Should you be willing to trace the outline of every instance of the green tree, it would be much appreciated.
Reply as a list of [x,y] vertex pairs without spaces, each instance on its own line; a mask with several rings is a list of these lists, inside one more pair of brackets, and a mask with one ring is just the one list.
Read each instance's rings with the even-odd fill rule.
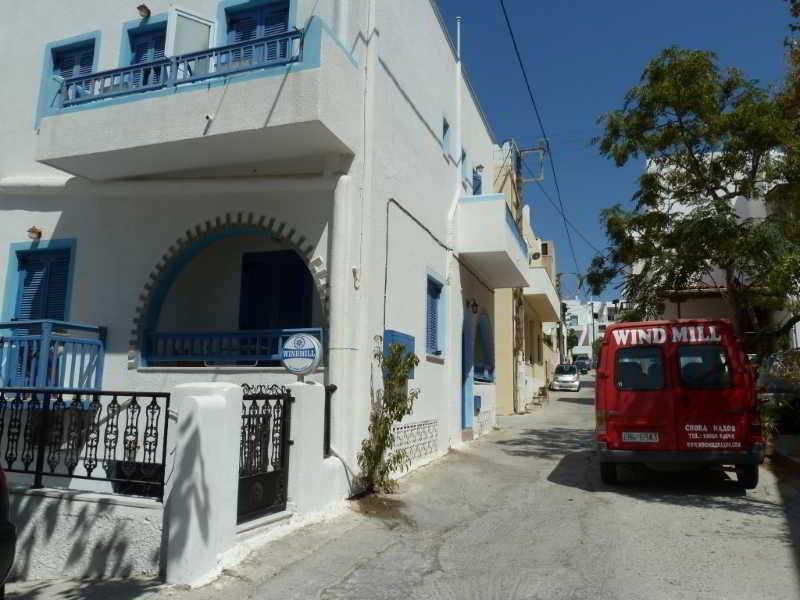
[[567,335],[567,349],[568,353],[574,347],[578,345],[579,339],[577,332],[575,330],[569,329]]
[[[800,293],[800,239],[796,225],[790,226],[777,210],[764,219],[741,218],[735,205],[756,200],[772,201],[776,181],[797,181],[792,160],[785,151],[794,144],[796,123],[780,98],[747,78],[738,69],[719,69],[714,53],[670,47],[647,65],[638,84],[626,94],[622,108],[603,115],[599,121],[605,132],[595,140],[601,154],[620,167],[635,159],[645,159],[647,167],[640,177],[630,210],[617,204],[601,212],[609,241],[608,253],[594,257],[586,280],[595,295],[621,276],[623,293],[634,309],[628,317],[650,319],[662,313],[666,298],[679,291],[716,286],[729,304],[738,332],[759,331],[765,338],[783,334],[800,318],[800,308],[793,299]],[[769,323],[768,316],[773,310],[787,310],[791,317],[778,326]],[[783,194],[794,195],[792,185]]]

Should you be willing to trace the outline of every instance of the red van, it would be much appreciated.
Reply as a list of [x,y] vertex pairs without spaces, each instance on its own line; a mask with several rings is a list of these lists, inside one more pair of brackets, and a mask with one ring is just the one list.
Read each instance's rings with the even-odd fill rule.
[[763,440],[754,379],[741,345],[728,320],[677,320],[622,323],[609,325],[602,342],[595,392],[597,450],[602,480],[610,485],[617,482],[618,463],[720,465],[734,465],[739,484],[749,490],[758,484],[758,466],[763,460]]

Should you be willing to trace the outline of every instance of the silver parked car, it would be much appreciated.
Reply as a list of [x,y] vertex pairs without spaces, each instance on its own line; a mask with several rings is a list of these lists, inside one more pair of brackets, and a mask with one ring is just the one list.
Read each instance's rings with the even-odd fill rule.
[[554,391],[564,390],[577,392],[580,391],[580,377],[578,367],[572,364],[561,364],[556,367],[553,380],[550,385],[550,389]]

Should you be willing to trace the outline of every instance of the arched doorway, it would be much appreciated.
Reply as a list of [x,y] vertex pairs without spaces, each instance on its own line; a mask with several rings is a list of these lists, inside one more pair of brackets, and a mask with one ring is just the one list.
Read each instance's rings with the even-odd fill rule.
[[474,426],[475,408],[475,381],[489,383],[494,381],[494,353],[493,328],[488,315],[484,312],[479,315],[474,315],[465,311],[462,333],[462,384],[461,425],[462,429],[470,429]]
[[301,252],[290,236],[283,236],[268,227],[230,225],[185,244],[164,266],[151,289],[147,304],[139,321],[139,365],[146,366],[213,367],[218,366],[274,366],[279,364],[282,343],[293,333],[303,331],[316,336],[325,345],[324,331],[327,325],[325,286],[319,270],[308,262],[311,251]]

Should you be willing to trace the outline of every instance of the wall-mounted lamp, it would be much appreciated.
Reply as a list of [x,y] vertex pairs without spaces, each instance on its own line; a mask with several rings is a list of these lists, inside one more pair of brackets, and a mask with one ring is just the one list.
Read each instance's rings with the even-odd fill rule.
[[27,230],[28,238],[32,240],[37,241],[41,239],[42,235],[42,230],[35,226],[32,226]]
[[137,10],[139,14],[143,19],[148,19],[151,15],[151,11],[148,6],[144,4],[141,4],[137,6]]
[[468,306],[473,314],[477,314],[479,309],[479,306],[476,300],[474,298],[470,301],[468,298],[466,301],[467,306]]

